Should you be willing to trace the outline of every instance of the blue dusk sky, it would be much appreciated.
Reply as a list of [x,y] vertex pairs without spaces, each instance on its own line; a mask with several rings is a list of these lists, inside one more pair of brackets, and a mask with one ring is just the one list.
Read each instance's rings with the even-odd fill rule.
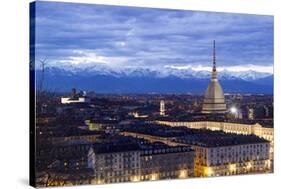
[[212,65],[212,45],[214,39],[216,40],[218,69],[223,69],[231,71],[245,71],[250,70],[273,73],[273,16],[223,13],[177,10],[97,5],[93,4],[59,3],[38,1],[36,5],[36,60],[46,58],[49,66],[68,67],[101,66],[115,69],[130,68],[148,68],[158,70],[168,68],[179,69],[210,70]]

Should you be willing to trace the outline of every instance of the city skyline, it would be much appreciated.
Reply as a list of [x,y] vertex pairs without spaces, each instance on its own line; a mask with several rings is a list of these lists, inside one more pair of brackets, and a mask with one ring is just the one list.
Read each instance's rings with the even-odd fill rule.
[[273,17],[269,16],[145,8],[50,2],[35,2],[30,5],[31,11],[30,78],[30,184],[37,187],[60,186],[73,186],[85,184],[101,184],[172,179],[183,179],[237,175],[274,173],[274,151],[273,56]]

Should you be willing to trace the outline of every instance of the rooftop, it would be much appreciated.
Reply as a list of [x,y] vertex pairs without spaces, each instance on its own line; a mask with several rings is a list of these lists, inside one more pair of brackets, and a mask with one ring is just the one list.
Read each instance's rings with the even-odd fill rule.
[[193,132],[184,136],[180,137],[178,137],[175,141],[183,143],[192,145],[196,145],[204,147],[216,147],[227,146],[240,145],[253,144],[264,143],[268,143],[270,142],[266,140],[258,137],[254,135],[242,135],[225,133],[221,131],[197,130],[200,132]]
[[142,142],[144,143],[140,144],[140,147],[142,151],[141,154],[143,155],[160,154],[175,153],[186,152],[190,152],[194,151],[191,147],[187,146],[169,146],[165,144],[160,142],[148,143]]
[[188,152],[193,151],[191,147],[185,146],[169,146],[165,144],[160,142],[156,142],[152,143],[144,139],[140,139],[128,136],[118,136],[120,135],[112,137],[115,138],[108,141],[105,140],[97,143],[92,144],[93,150],[97,153],[110,153],[121,152],[136,151],[140,151],[142,155],[151,154],[164,154],[171,153]]
[[197,145],[209,147],[214,146],[223,146],[236,145],[249,144],[270,142],[266,140],[258,137],[254,135],[242,135],[236,134],[226,133],[222,131],[213,131],[205,129],[192,129],[185,127],[171,127],[162,125],[152,124],[140,124],[134,125],[124,129],[125,131],[138,133],[143,134],[168,138],[173,138],[172,141],[193,145]]
[[273,128],[273,122],[271,121],[261,120],[257,120],[239,119],[227,119],[217,116],[219,117],[209,117],[191,116],[189,117],[179,118],[165,117],[159,118],[158,121],[162,121],[179,122],[191,122],[208,121],[219,122],[234,123],[241,124],[254,125],[257,123],[261,124],[264,128],[265,127]]
[[97,131],[93,130],[94,131],[80,129],[76,127],[68,126],[69,127],[65,126],[49,127],[45,126],[47,127],[41,127],[37,129],[36,128],[37,136],[38,137],[42,138],[59,137],[65,137],[76,136],[95,135],[101,135],[105,132],[101,131]]
[[95,153],[109,153],[122,152],[135,151],[139,151],[140,149],[139,145],[138,144],[134,139],[130,137],[127,137],[116,135],[112,136],[108,136],[106,137],[102,140],[93,144],[92,147]]
[[103,142],[98,144],[97,143],[92,146],[93,149],[95,153],[99,154],[108,153],[124,152],[135,151],[139,151],[140,149],[139,145],[136,143],[121,143],[107,142]]

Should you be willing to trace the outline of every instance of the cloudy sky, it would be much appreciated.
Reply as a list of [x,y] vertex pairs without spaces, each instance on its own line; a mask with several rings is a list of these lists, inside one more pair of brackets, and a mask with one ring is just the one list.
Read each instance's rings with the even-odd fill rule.
[[115,69],[130,68],[148,68],[160,70],[167,68],[181,69],[210,70],[212,62],[212,41],[216,39],[217,53],[217,64],[219,69],[236,70],[251,70],[273,73],[273,16],[217,13],[206,12],[126,7],[79,4],[69,3],[37,2],[36,11],[36,59],[47,59],[49,65],[62,67],[75,66],[79,67],[88,66],[101,66]]

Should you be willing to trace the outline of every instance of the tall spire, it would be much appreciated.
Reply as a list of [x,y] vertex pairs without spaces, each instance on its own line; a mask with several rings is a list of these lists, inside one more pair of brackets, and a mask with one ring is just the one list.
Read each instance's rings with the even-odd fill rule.
[[217,78],[216,63],[216,58],[215,39],[213,42],[213,66],[211,74],[211,80],[205,92],[203,105],[202,109],[202,113],[217,113],[222,114],[226,113],[226,106],[224,94],[222,89]]
[[216,72],[216,54],[215,43],[215,39],[213,42],[213,72]]

